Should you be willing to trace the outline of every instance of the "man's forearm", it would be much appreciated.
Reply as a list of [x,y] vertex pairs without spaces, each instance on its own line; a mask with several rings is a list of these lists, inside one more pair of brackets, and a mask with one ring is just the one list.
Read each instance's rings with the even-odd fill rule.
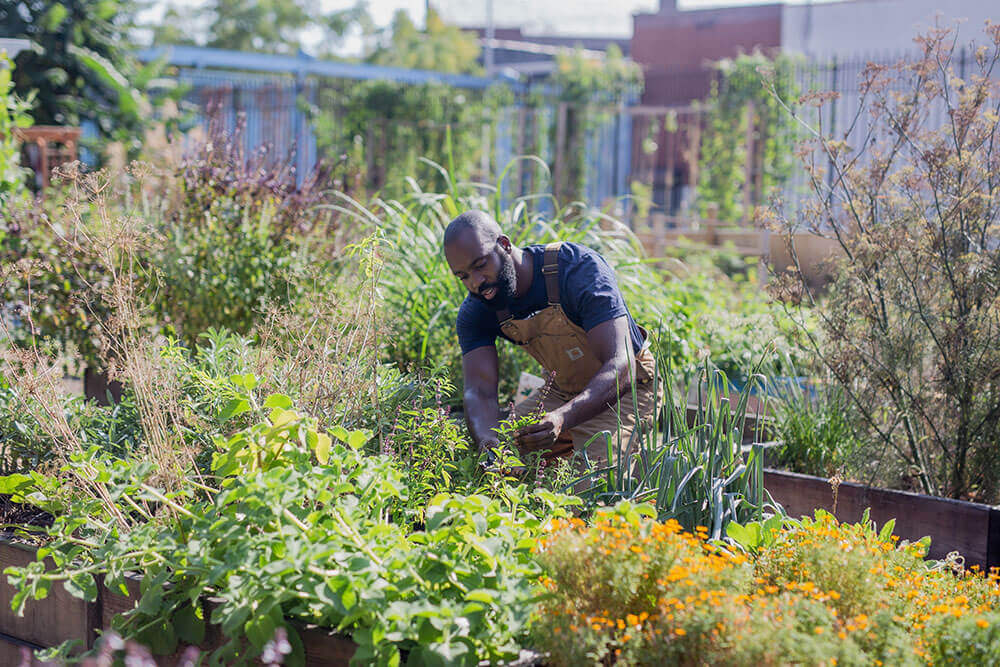
[[606,362],[583,390],[559,409],[564,421],[564,429],[570,429],[598,415],[606,410],[609,404],[614,404],[621,395],[630,390],[633,375],[631,358],[624,359],[612,359]]
[[464,403],[467,427],[475,445],[480,449],[494,445],[499,441],[496,430],[499,426],[499,408],[496,394],[488,395],[473,391],[467,391],[464,396]]

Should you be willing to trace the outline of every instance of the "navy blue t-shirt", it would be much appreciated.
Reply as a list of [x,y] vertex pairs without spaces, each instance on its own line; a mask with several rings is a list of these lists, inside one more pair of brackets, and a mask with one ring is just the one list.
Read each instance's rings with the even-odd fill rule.
[[[627,315],[634,350],[637,354],[645,343],[642,334],[629,312],[618,287],[614,271],[599,253],[585,246],[565,241],[559,251],[559,273],[560,303],[569,320],[586,331],[606,321]],[[497,312],[478,299],[468,294],[460,307],[456,324],[459,341],[463,354],[480,347],[494,345],[497,337],[507,338],[500,330]],[[549,306],[543,274],[544,245],[533,245],[522,249],[533,257],[533,278],[529,289],[523,297],[512,299],[508,306],[514,319],[523,319]]]

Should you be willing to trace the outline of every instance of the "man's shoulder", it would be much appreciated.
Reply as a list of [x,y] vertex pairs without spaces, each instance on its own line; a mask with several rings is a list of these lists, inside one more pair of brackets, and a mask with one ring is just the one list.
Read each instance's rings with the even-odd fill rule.
[[602,254],[586,245],[569,241],[564,241],[561,245],[559,258],[561,262],[573,264],[581,262],[592,262],[596,260],[603,260]]
[[599,252],[585,245],[573,242],[564,242],[560,250],[559,258],[560,266],[560,272],[563,277],[570,275],[601,273],[611,270],[608,262]]

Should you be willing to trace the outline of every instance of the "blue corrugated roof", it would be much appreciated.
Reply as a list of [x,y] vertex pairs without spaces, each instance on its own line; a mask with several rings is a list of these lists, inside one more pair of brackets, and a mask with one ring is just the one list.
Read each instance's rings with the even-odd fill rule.
[[521,91],[524,84],[504,78],[492,78],[442,72],[320,60],[305,56],[289,56],[187,46],[167,46],[140,50],[134,54],[140,61],[148,62],[164,58],[170,65],[199,68],[215,68],[319,76],[348,79],[384,79],[412,83],[441,82],[455,87],[481,89],[500,83]]

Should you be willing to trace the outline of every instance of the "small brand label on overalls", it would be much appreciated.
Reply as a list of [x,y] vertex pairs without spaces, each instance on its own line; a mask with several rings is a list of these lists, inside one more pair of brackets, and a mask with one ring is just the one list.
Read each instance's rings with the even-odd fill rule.
[[566,350],[569,359],[574,361],[583,357],[583,351],[579,347],[575,347],[570,349]]

